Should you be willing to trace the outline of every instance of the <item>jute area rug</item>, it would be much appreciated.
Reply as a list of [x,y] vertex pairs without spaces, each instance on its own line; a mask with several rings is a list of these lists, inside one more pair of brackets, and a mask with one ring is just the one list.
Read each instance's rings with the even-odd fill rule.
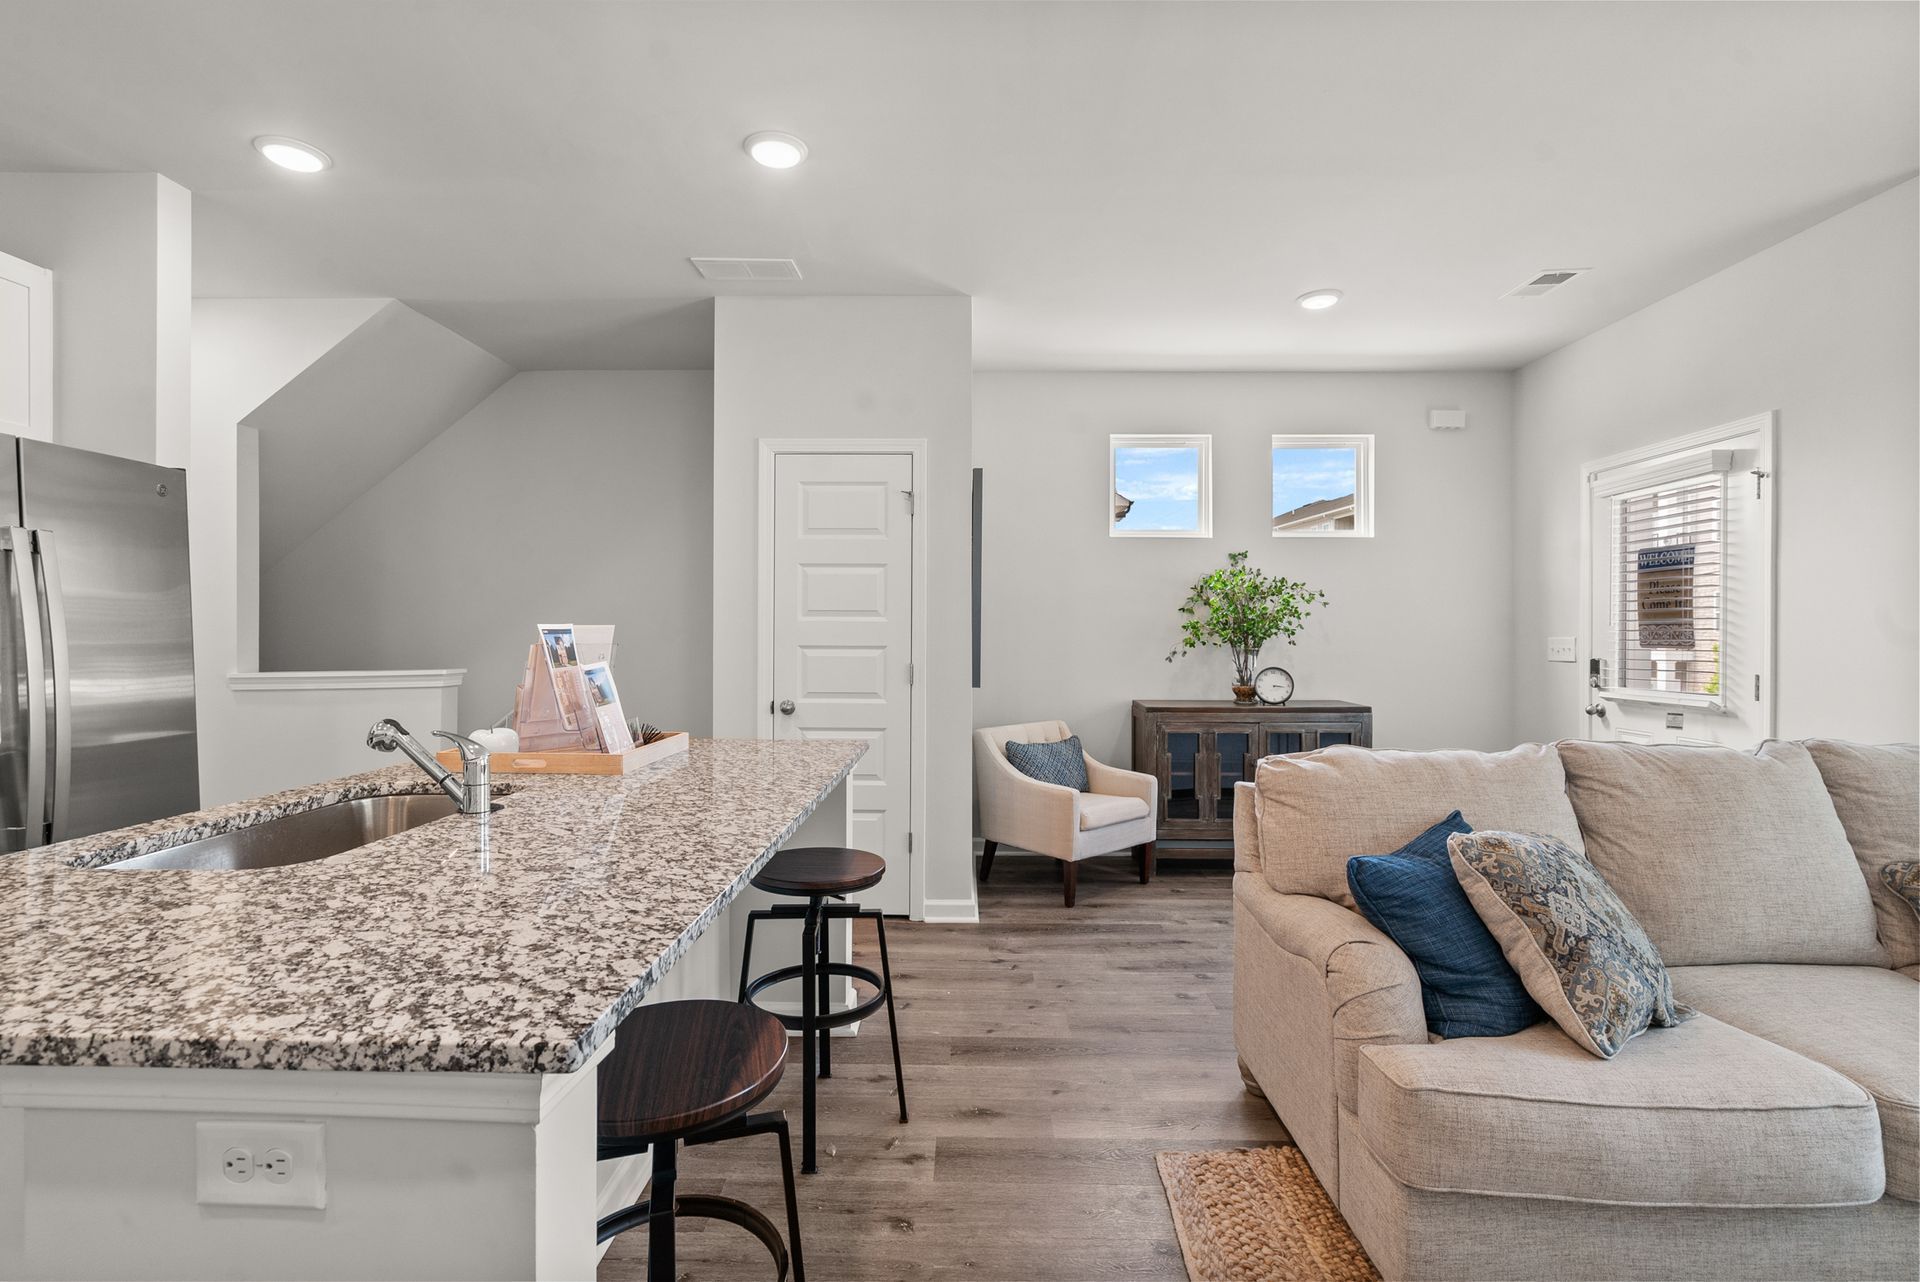
[[1162,1152],[1155,1155],[1191,1282],[1379,1282],[1379,1274],[1316,1179],[1299,1148],[1291,1145],[1209,1152]]

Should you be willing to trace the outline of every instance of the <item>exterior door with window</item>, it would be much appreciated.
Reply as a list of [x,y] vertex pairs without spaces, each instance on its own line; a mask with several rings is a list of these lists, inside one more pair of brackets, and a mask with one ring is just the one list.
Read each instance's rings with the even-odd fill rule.
[[912,743],[911,709],[913,461],[909,454],[783,453],[774,457],[772,732],[774,738],[860,738],[870,744],[850,779],[852,845],[883,856],[889,868],[880,885],[859,895],[861,905],[897,915],[909,912],[909,837]]
[[1772,415],[1765,415],[1592,464],[1585,469],[1586,503],[1586,737],[1648,743],[1681,743],[1752,747],[1773,734],[1773,536]]

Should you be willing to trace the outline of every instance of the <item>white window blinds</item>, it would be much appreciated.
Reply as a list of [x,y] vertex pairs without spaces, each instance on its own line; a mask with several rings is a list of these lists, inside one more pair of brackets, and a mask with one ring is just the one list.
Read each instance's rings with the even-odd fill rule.
[[1687,477],[1611,497],[1612,635],[1611,658],[1601,680],[1604,687],[1624,691],[1671,693],[1718,698],[1725,659],[1726,477],[1718,471]]

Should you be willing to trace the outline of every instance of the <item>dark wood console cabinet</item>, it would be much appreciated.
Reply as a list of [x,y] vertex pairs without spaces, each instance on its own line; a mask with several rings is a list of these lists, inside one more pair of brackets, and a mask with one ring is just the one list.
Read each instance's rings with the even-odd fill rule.
[[1257,761],[1266,756],[1304,753],[1335,744],[1372,747],[1372,711],[1370,706],[1334,700],[1297,700],[1284,705],[1241,705],[1228,700],[1134,700],[1132,707],[1132,757],[1134,770],[1155,774],[1159,782],[1158,853],[1161,857],[1227,858],[1231,852],[1211,843],[1232,842],[1234,783],[1252,779]]

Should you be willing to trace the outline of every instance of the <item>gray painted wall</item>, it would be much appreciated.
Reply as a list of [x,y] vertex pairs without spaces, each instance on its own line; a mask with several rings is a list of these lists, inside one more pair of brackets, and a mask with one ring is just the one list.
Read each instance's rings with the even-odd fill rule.
[[725,736],[760,734],[761,716],[756,702],[758,511],[758,441],[762,438],[920,438],[927,441],[929,480],[919,512],[929,525],[928,714],[927,896],[930,915],[965,915],[972,907],[969,611],[971,444],[971,300],[960,296],[752,298],[727,296],[716,300],[712,516],[714,601],[712,702],[714,731]]
[[1597,458],[1769,410],[1779,411],[1777,454],[1777,732],[1784,737],[1826,735],[1870,741],[1914,740],[1920,695],[1920,528],[1914,492],[1920,453],[1920,327],[1915,291],[1920,180],[1911,180],[1522,369],[1516,379],[1516,461],[1513,500],[1515,730],[1524,738],[1574,736],[1584,732],[1582,674],[1577,665],[1545,662],[1545,638],[1578,632],[1581,465]]
[[489,723],[507,712],[537,622],[613,622],[619,647],[614,666],[626,710],[663,727],[710,730],[712,584],[712,377],[705,371],[592,371],[518,373],[261,576],[262,667],[271,670],[465,667],[460,714],[463,729]]
[[[1176,609],[1191,581],[1239,549],[1251,550],[1253,563],[1329,592],[1294,648],[1273,642],[1262,657],[1293,672],[1299,697],[1343,698],[1376,706],[1376,744],[1403,748],[1504,747],[1512,742],[1507,673],[1510,660],[1509,374],[1445,373],[1212,374],[1008,373],[976,376],[974,454],[985,475],[983,685],[973,701],[976,726],[1058,717],[1072,725],[1095,756],[1124,765],[1130,758],[1130,700],[1139,697],[1230,698],[1230,659],[1221,651],[1193,652],[1170,666],[1164,657],[1178,641]],[[1376,536],[1370,539],[1272,539],[1269,438],[1276,433],[1373,433],[1376,439]],[[1116,539],[1109,536],[1108,435],[1165,432],[1212,434],[1215,535],[1213,539]],[[1428,430],[1429,408],[1465,409],[1471,426],[1463,433]]]

